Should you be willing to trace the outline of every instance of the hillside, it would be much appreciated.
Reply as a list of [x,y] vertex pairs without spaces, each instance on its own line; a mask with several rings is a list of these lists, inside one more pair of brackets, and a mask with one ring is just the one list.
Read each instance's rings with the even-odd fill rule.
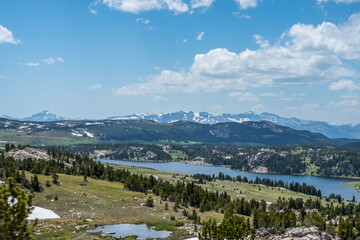
[[339,145],[354,142],[358,140],[341,139],[330,139],[322,134],[288,128],[267,121],[257,122],[202,124],[191,122],[158,123],[153,121],[142,120],[138,121],[128,120],[79,121],[43,122],[25,122],[1,119],[0,122],[0,143],[16,143],[36,145],[58,145],[82,143],[115,142],[141,142],[164,143],[170,142],[185,143],[223,143],[257,145],[299,145],[314,144],[319,145],[328,144]]

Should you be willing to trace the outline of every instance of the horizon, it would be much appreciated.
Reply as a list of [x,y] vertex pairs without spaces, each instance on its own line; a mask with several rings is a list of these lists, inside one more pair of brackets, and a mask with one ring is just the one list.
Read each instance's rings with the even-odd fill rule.
[[[135,115],[142,115],[140,114],[149,115],[153,115],[168,114],[181,112],[188,113],[195,113],[193,114],[200,113],[207,113],[213,116],[213,117],[217,117],[223,115],[227,115],[227,114],[231,115],[248,114],[253,114],[261,116],[262,115],[274,115],[281,118],[292,119],[297,119],[303,121],[316,121],[316,120],[296,118],[297,117],[286,117],[272,113],[266,112],[258,112],[251,111],[235,113],[229,113],[223,112],[225,113],[214,114],[204,111],[197,112],[195,111],[186,111],[182,110],[171,112],[149,113],[139,113],[141,112],[131,114],[123,115],[110,115],[106,117],[102,118],[74,118],[63,115],[59,115],[51,111],[47,110],[45,110],[23,117],[4,115],[5,114],[0,115],[0,119],[2,117],[6,119],[12,120],[26,121],[30,121],[28,120],[24,120],[24,119],[33,117],[34,116],[39,114],[46,113],[52,114],[57,116],[58,117],[63,118],[65,119],[60,121],[93,121],[114,120],[116,120],[111,118],[132,116]],[[318,122],[323,122],[333,126],[340,125],[356,125],[360,124],[360,123],[353,122],[333,123],[325,121],[320,121]],[[130,120],[132,119],[127,119]]]
[[360,27],[360,0],[307,0],[301,1],[271,0],[183,0],[133,1],[129,4],[128,0],[95,0],[77,1],[63,0],[45,1],[5,0],[0,2],[0,94],[5,101],[0,102],[1,114],[18,118],[23,118],[48,109],[60,116],[79,119],[105,119],[112,116],[124,116],[136,113],[147,113],[154,114],[183,111],[206,112],[216,116],[223,113],[236,114],[252,111],[258,114],[268,112],[282,117],[325,122],[336,124],[360,123]]

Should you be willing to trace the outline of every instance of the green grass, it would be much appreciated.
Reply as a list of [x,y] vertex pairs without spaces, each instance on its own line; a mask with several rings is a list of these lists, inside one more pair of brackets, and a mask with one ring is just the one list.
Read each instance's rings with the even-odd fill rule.
[[[181,219],[180,213],[173,212],[172,208],[173,204],[168,202],[169,210],[165,212],[165,202],[160,202],[159,198],[154,195],[155,208],[149,208],[142,205],[151,194],[147,195],[141,193],[125,190],[123,184],[88,178],[88,183],[83,186],[83,177],[65,175],[59,174],[60,185],[52,184],[51,188],[45,186],[45,180],[51,180],[51,176],[38,175],[44,191],[40,193],[36,193],[34,200],[34,205],[46,208],[52,210],[63,218],[60,220],[55,220],[41,221],[40,230],[42,235],[35,237],[38,239],[57,239],[57,235],[61,240],[66,236],[70,238],[84,234],[85,230],[79,231],[75,227],[86,223],[90,228],[97,224],[144,223],[154,226],[158,229],[165,230],[170,230],[174,229],[176,223],[170,220],[170,215],[175,215],[177,219]],[[60,225],[59,229],[48,230],[51,224]],[[58,196],[59,201],[53,201],[56,195]],[[91,219],[91,222],[86,222],[86,219]],[[66,221],[66,226],[61,222]],[[134,201],[134,196],[138,199]],[[169,217],[165,214],[169,212]]]
[[343,185],[354,187],[356,191],[360,192],[360,182],[349,182],[347,183],[343,183]]
[[169,154],[174,158],[177,159],[186,159],[188,157],[187,154],[186,155],[183,151],[177,150],[168,150],[170,151],[165,151]]
[[[50,188],[45,186],[46,179],[51,181],[51,176],[38,175],[40,181],[44,189],[43,192],[35,194],[34,205],[50,209],[60,215],[62,219],[40,221],[39,228],[42,235],[36,235],[34,239],[72,239],[84,234],[86,230],[80,227],[85,225],[89,228],[93,228],[96,225],[127,223],[145,223],[154,226],[158,230],[172,230],[177,235],[183,236],[188,234],[182,230],[178,230],[175,226],[177,222],[190,222],[182,214],[182,208],[177,213],[173,209],[173,203],[169,202],[161,201],[160,198],[150,193],[146,195],[142,193],[130,191],[125,189],[122,183],[99,180],[88,178],[88,183],[84,184],[83,177],[59,174],[60,185],[52,184]],[[291,198],[301,198],[308,199],[310,196],[292,191],[246,183],[241,183],[229,181],[217,181],[199,185],[206,188],[221,192],[227,191],[233,198],[238,197],[244,197],[247,199],[254,199],[258,200],[263,199],[268,202],[274,202],[280,197]],[[158,177],[171,182],[175,182],[179,180],[193,181],[191,176],[146,168],[115,165],[110,165],[116,168],[121,168],[128,169],[130,172],[142,174],[145,176],[154,175]],[[198,214],[202,220],[207,220],[214,217],[218,222],[222,220],[223,216],[221,213],[213,212],[200,213],[197,208]],[[155,208],[150,208],[143,205],[149,196],[153,196]],[[169,219],[171,215],[175,216],[176,222]],[[165,203],[167,203],[169,210],[165,210]],[[55,195],[59,200],[54,202]],[[133,200],[135,196],[138,200]]]

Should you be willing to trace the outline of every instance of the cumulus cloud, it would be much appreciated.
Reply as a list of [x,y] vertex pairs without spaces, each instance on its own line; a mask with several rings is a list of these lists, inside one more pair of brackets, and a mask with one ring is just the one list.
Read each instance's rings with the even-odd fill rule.
[[247,19],[251,19],[251,16],[250,15],[238,12],[234,12],[233,15],[234,16],[241,18]]
[[50,64],[61,63],[65,61],[60,57],[56,58],[49,58],[43,59],[43,62],[47,64]]
[[186,71],[163,70],[159,74],[151,76],[144,82],[127,85],[116,90],[116,95],[134,95],[155,94],[169,92],[216,92],[228,89],[243,90],[249,87],[274,86],[287,86],[328,82],[346,78],[350,79],[359,77],[359,73],[346,63],[360,60],[360,14],[353,14],[346,23],[338,26],[329,22],[324,22],[316,26],[301,24],[295,24],[289,30],[282,34],[281,42],[272,45],[259,35],[255,35],[255,40],[260,47],[255,50],[247,49],[239,53],[232,52],[223,48],[214,49],[206,53],[195,55],[192,66]]
[[253,94],[249,92],[233,92],[229,94],[228,93],[228,97],[233,97],[237,98],[238,101],[257,101],[258,99],[258,97]]
[[196,40],[201,41],[204,35],[204,32],[201,32],[196,38]]
[[344,101],[334,102],[330,102],[328,106],[328,107],[332,108],[330,107],[346,108],[358,107],[360,104],[360,102],[357,100],[342,100]]
[[40,63],[38,62],[26,62],[28,63],[24,63],[24,65],[32,67],[36,67],[40,66]]
[[92,84],[94,85],[90,85],[89,88],[90,90],[94,90],[101,89],[102,85],[100,84]]
[[205,7],[206,8],[210,7],[215,0],[191,0],[191,6],[193,9],[201,7]]
[[329,86],[329,90],[333,91],[340,90],[356,90],[360,89],[360,85],[356,85],[353,80],[339,80],[339,81],[331,83]]
[[125,12],[138,13],[146,11],[153,10],[167,9],[176,13],[183,13],[188,11],[189,10],[189,6],[181,0],[103,0],[102,3],[113,9]]
[[149,24],[150,22],[150,20],[148,19],[138,18],[137,17],[136,22],[141,22],[145,24]]
[[331,1],[337,3],[337,4],[342,3],[348,4],[358,2],[360,2],[360,0],[317,0],[318,3],[326,3]]
[[5,43],[15,44],[19,44],[21,41],[14,38],[14,37],[11,31],[7,29],[7,28],[0,25],[0,44]]
[[249,8],[253,8],[257,6],[258,3],[257,0],[235,0],[235,2],[240,6],[238,7],[242,10],[245,10]]
[[260,95],[264,97],[280,97],[284,95],[284,92],[282,91],[278,92],[271,92],[261,93]]

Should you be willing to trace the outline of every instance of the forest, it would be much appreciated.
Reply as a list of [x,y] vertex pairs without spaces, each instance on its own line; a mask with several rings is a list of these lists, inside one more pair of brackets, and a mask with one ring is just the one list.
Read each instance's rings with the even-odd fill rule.
[[[360,149],[347,147],[327,147],[307,145],[297,146],[242,146],[231,144],[168,144],[164,145],[146,144],[117,143],[115,144],[85,144],[65,146],[55,146],[51,148],[75,154],[86,154],[95,157],[101,157],[110,159],[144,161],[167,161],[176,160],[171,156],[171,151],[177,151],[183,154],[175,159],[179,161],[186,160],[190,161],[200,157],[207,163],[215,165],[226,165],[233,169],[245,171],[255,171],[260,167],[265,167],[268,173],[287,174],[299,174],[314,175],[332,177],[360,177]],[[104,151],[101,156],[96,155],[96,151]]]

